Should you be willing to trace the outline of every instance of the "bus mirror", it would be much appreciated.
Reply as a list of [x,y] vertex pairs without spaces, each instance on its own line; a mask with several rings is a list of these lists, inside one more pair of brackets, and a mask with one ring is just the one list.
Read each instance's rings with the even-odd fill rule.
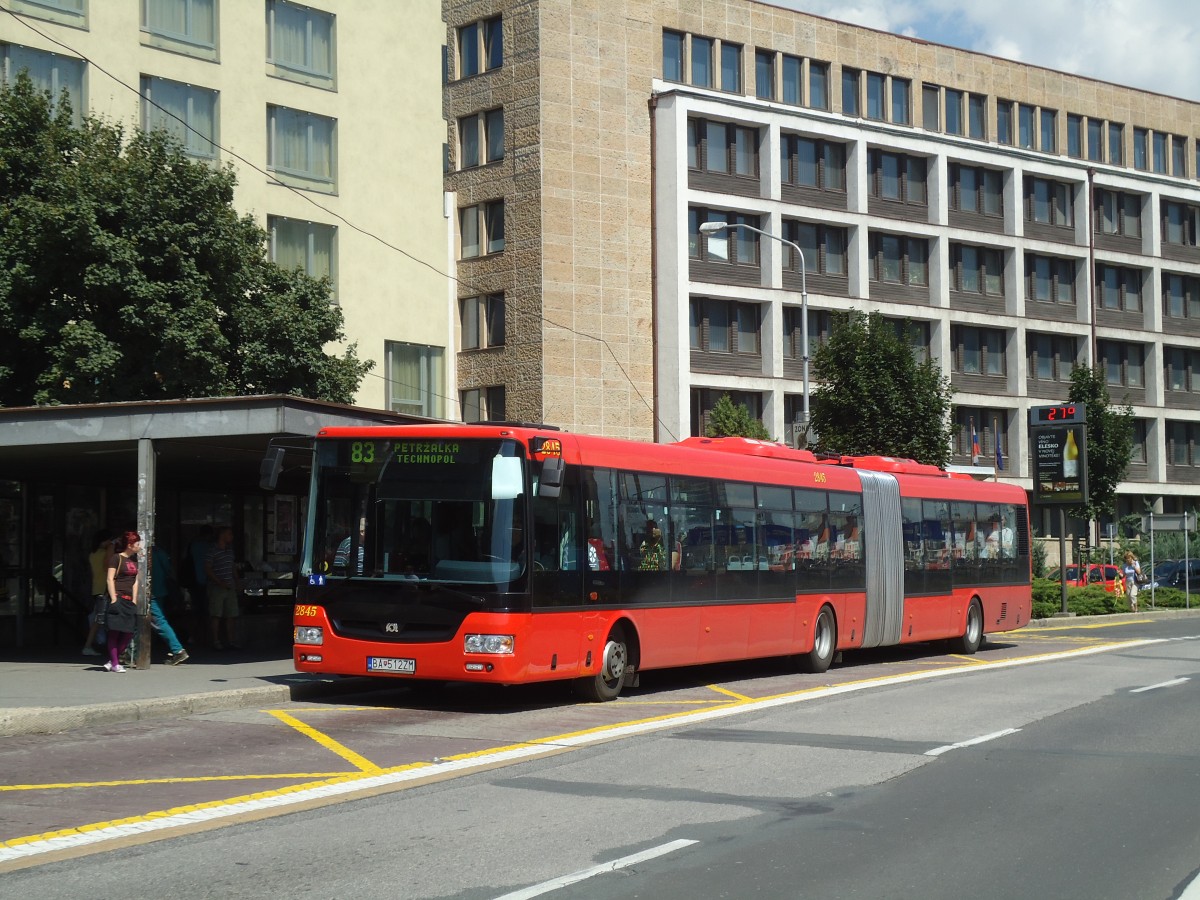
[[282,470],[285,450],[279,447],[269,447],[266,452],[260,464],[260,487],[265,490],[272,491],[276,490],[277,482]]
[[548,457],[543,461],[539,480],[538,497],[557,498],[560,494],[563,479],[564,463],[562,457]]
[[523,492],[521,459],[514,457],[507,457],[497,456],[493,458],[492,477],[492,500],[506,500],[515,499]]

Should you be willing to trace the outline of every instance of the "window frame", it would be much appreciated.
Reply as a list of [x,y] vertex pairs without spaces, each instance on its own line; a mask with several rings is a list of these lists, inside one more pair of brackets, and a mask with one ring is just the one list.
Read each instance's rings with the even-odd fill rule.
[[[951,293],[970,294],[990,298],[1003,298],[1005,294],[1005,254],[1002,248],[958,242],[951,242],[950,247]],[[970,287],[972,278],[977,288]]]
[[[459,208],[459,260],[478,259],[493,256],[503,252],[505,239],[504,198],[499,198],[473,204]],[[466,238],[468,220],[474,215],[474,224],[477,247],[477,253],[466,254],[467,245]]]
[[[503,160],[505,156],[504,117],[503,106],[476,112],[458,119],[458,135],[459,141],[458,170],[462,171],[486,166]],[[474,163],[468,159],[467,148],[467,138],[474,133]],[[495,154],[494,131],[498,128],[500,137],[497,156]],[[499,114],[498,123],[495,117]]]
[[505,346],[506,340],[505,309],[505,294],[501,291],[460,298],[460,350],[465,351],[487,350]]
[[456,80],[462,80],[482,75],[502,67],[504,60],[503,15],[499,14],[462,24],[456,28],[455,53],[455,64]]
[[[445,398],[443,393],[446,376],[445,369],[445,348],[411,342],[386,340],[384,349],[385,404],[389,411],[432,418],[442,418],[444,414]],[[398,379],[393,378],[393,370],[397,363],[396,353],[403,348],[411,348],[415,350],[418,384],[407,386],[416,389],[410,394],[397,396]]]
[[[292,186],[329,193],[336,193],[338,188],[338,122],[336,118],[277,104],[267,104],[267,121],[268,147],[267,170],[278,180]],[[280,124],[280,112],[285,112],[296,118],[303,133],[295,136],[303,138],[306,167],[298,168],[282,164],[278,158],[283,151]],[[320,142],[315,134],[319,126],[327,126],[329,176],[320,174]]]
[[[877,283],[928,288],[930,280],[929,275],[929,247],[927,238],[885,231],[872,231],[868,238],[869,260],[869,281]],[[894,263],[898,268],[900,277],[896,279],[884,277],[888,260],[885,254],[885,241],[895,241],[897,253]],[[914,256],[920,257],[914,262],[912,250],[916,247],[920,247],[922,251]],[[919,280],[914,276],[923,272],[923,280]]]
[[[267,63],[274,68],[273,76],[314,86],[332,89],[336,87],[337,51],[336,15],[330,12],[313,8],[288,0],[268,0],[266,13]],[[305,17],[304,62],[300,63],[278,59],[277,48],[280,41],[277,31],[280,7],[295,11]],[[326,70],[316,64],[314,22],[326,23],[328,30],[329,64]]]
[[[220,140],[218,131],[220,118],[219,91],[162,77],[142,74],[141,79],[141,128],[146,131],[162,128],[179,140],[186,155],[211,162],[219,157]],[[186,107],[181,114],[162,105],[172,99],[161,96],[155,98],[156,85],[182,94]],[[198,100],[207,99],[212,103],[207,112],[212,134],[206,134],[199,126],[203,124],[203,113],[197,113],[195,109]]]

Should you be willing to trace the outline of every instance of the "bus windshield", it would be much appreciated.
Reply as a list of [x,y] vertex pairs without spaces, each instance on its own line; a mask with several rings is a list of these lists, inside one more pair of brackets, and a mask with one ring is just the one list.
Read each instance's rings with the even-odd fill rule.
[[455,440],[408,437],[393,439],[337,439],[317,442],[306,572],[322,574],[332,580],[374,579],[487,585],[505,592],[525,573],[524,505],[526,496],[527,470],[522,448],[516,441],[500,439]]

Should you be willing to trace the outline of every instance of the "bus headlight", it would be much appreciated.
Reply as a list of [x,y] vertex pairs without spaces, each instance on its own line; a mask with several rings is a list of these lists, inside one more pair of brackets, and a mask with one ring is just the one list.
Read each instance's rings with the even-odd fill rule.
[[320,626],[294,626],[294,643],[306,645],[319,645],[323,644],[323,628]]
[[464,647],[465,653],[477,653],[497,655],[510,655],[514,653],[514,635],[484,634],[466,634]]

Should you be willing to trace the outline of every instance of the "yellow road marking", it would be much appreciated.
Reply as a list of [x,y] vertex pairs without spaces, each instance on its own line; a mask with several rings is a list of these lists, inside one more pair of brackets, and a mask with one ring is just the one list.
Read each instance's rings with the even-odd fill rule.
[[749,701],[753,699],[747,696],[740,694],[734,692],[718,685],[710,684],[707,688],[726,695],[740,701]]
[[958,654],[949,654],[951,658],[966,663],[977,666],[983,665],[984,666],[992,664],[988,661],[979,659],[977,657]]
[[363,772],[370,774],[377,774],[383,771],[380,767],[330,737],[295,718],[282,710],[268,710],[269,714],[303,734],[342,758]]
[[1071,630],[1112,628],[1125,626],[1150,624],[1153,620],[1148,618],[1139,620],[1104,623],[1097,623],[1085,625],[1041,626],[1025,629],[1013,635],[1017,638],[1022,637],[1039,632]]
[[[377,774],[393,774],[433,767],[434,763],[425,761],[405,764],[385,769],[378,767],[319,732],[278,710],[267,710],[273,715],[350,761],[361,760],[353,763],[363,771],[344,774],[241,796],[152,812],[117,820],[88,824],[72,828],[0,841],[0,847],[11,848],[59,837],[75,835],[127,824],[135,824],[199,810],[218,809],[252,800],[268,799],[296,793],[327,785],[353,783]],[[439,762],[463,761],[531,746],[553,746],[568,740],[633,726],[685,720],[695,714],[696,710],[681,710],[673,713],[600,726],[500,747],[495,747],[440,758]],[[1093,648],[1046,653],[1021,658],[1021,662],[1062,659],[1099,649],[1118,649],[1127,645],[1139,645],[1139,641],[1097,642]],[[827,690],[832,685],[820,684],[814,686],[755,699],[733,700],[719,705],[734,708],[738,706],[796,697]],[[897,676],[883,675],[839,683],[836,687],[854,687],[892,683]],[[1009,659],[981,662],[981,667],[1009,664]]]
[[257,780],[302,779],[326,778],[354,774],[349,772],[328,772],[326,773],[285,773],[203,776],[173,777],[87,782],[0,785],[0,792],[89,788],[162,784],[176,784]]

